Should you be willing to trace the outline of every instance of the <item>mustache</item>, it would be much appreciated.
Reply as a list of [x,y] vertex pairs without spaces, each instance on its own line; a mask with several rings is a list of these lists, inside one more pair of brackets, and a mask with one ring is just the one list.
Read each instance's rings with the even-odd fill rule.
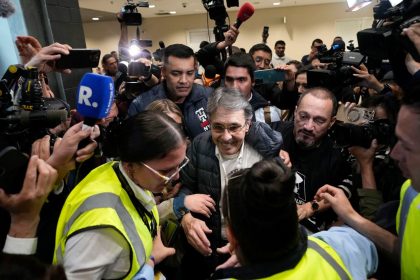
[[309,136],[315,136],[313,132],[311,131],[309,131],[303,128],[303,129],[298,130],[298,132],[302,133]]

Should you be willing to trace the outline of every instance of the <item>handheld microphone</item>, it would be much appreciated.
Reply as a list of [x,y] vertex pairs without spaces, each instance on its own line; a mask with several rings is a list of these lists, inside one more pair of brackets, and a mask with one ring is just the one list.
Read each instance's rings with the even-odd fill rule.
[[67,110],[56,110],[34,111],[22,111],[24,110],[16,112],[14,115],[5,116],[7,117],[0,118],[0,122],[5,122],[11,124],[19,124],[25,127],[33,126],[38,127],[44,127],[53,128],[61,123],[66,121],[67,115]]
[[240,8],[237,15],[237,19],[234,25],[237,28],[239,28],[243,22],[249,19],[253,14],[255,10],[254,6],[251,3],[247,2],[240,7]]
[[92,73],[87,73],[83,76],[79,85],[77,99],[77,104],[76,109],[84,118],[84,125],[93,126],[99,120],[107,116],[113,103],[114,97],[114,83],[111,77]]
[[166,48],[165,47],[165,45],[163,41],[159,41],[159,47],[162,49]]

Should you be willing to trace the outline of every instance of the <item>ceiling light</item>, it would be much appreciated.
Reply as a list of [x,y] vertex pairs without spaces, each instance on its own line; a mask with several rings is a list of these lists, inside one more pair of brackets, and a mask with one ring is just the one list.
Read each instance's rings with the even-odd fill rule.
[[98,17],[92,17],[92,20],[94,21],[98,21],[101,19]]
[[368,5],[373,1],[370,0],[347,0],[348,7],[347,11],[356,11]]
[[149,8],[155,8],[155,5],[151,4],[150,6],[149,4]]
[[168,13],[172,14],[176,14],[176,11],[171,11]]
[[278,2],[274,2],[273,5],[276,6],[280,5],[282,3]]

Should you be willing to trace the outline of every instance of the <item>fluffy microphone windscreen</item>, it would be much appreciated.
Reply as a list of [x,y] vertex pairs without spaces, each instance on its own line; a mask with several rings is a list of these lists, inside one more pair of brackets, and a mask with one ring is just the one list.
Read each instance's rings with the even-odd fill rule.
[[15,8],[13,4],[10,1],[6,0],[0,0],[0,17],[6,18],[13,14],[15,12]]
[[255,10],[254,6],[251,3],[247,2],[240,7],[240,8],[237,15],[237,19],[242,22],[243,22],[249,19],[253,14]]

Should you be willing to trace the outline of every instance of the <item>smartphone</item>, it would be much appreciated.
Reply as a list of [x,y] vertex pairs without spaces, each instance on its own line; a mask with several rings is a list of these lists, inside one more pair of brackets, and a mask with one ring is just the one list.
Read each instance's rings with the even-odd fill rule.
[[68,55],[61,55],[61,58],[55,62],[55,67],[60,69],[83,68],[94,68],[98,66],[101,52],[99,49],[70,49]]
[[285,75],[283,70],[270,69],[267,69],[263,70],[258,70],[254,72],[254,78],[257,84],[258,84],[264,83],[263,84],[269,83],[273,83],[286,80],[285,79]]
[[9,146],[0,151],[0,188],[4,189],[5,192],[9,194],[15,194],[20,192],[22,188],[24,179],[26,174],[27,167],[29,162],[29,157],[26,155],[18,151],[15,147]]
[[269,26],[264,26],[263,29],[263,33],[264,35],[268,35],[269,31]]

